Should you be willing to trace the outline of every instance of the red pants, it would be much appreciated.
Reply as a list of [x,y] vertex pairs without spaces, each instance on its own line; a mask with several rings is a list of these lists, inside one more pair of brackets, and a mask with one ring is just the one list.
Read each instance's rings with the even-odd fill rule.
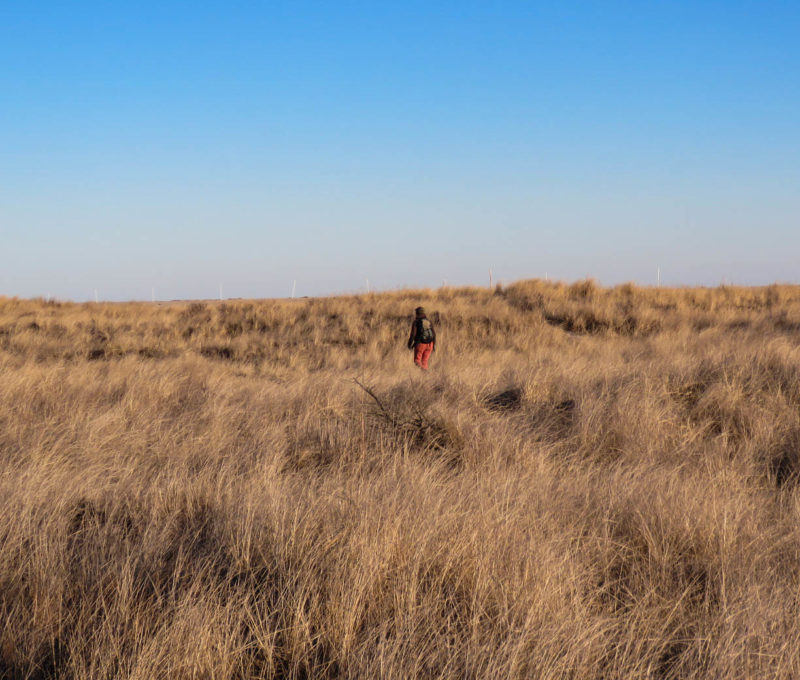
[[414,349],[414,363],[422,369],[424,370],[428,370],[428,362],[433,349],[434,342],[428,343],[416,343]]

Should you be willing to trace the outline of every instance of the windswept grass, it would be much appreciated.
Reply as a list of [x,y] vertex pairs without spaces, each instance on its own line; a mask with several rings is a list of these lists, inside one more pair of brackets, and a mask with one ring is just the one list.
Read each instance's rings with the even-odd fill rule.
[[[169,678],[800,678],[800,288],[642,289],[629,285],[605,290],[589,281],[568,285],[529,281],[498,289],[447,289],[312,300],[142,304],[73,304],[0,298],[0,678],[138,679]],[[404,345],[415,305],[425,304],[441,338],[429,374],[417,372]]]

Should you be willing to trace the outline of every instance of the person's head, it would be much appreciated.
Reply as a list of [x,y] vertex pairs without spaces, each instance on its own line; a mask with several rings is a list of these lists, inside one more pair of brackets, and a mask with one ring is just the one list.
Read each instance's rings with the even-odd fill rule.
[[415,309],[415,314],[417,318],[425,316],[425,312],[424,308],[420,306]]

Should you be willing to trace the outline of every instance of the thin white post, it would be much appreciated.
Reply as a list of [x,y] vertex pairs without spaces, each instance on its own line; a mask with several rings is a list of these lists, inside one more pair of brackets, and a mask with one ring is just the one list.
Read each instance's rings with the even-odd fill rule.
[[548,272],[545,272],[545,281],[549,281],[548,274]]
[[489,268],[489,287],[491,290],[492,286],[492,270],[493,269]]
[[94,295],[96,304],[97,303],[99,303],[98,294],[98,293],[97,289],[94,289]]
[[660,266],[658,266],[657,271],[657,284],[660,289],[661,286],[661,270]]
[[296,280],[293,280],[291,297],[294,298],[295,296],[296,284]]

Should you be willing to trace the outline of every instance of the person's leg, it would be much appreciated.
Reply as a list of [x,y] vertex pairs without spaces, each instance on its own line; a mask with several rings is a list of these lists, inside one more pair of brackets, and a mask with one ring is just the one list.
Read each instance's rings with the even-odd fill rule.
[[421,357],[420,366],[423,370],[427,370],[429,366],[428,362],[432,352],[432,343],[426,343],[422,346],[424,347]]
[[424,350],[424,345],[420,343],[417,343],[414,348],[414,363],[422,369],[422,358]]

